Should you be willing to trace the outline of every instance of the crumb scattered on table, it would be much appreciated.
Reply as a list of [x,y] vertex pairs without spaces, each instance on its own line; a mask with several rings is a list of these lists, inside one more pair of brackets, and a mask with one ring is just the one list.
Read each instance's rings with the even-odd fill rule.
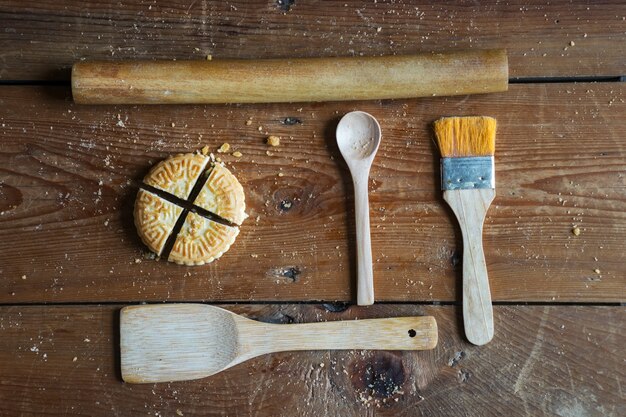
[[217,151],[219,153],[225,153],[229,151],[231,147],[229,143],[225,142],[226,143],[223,143]]
[[232,153],[232,157],[233,156],[237,158],[239,158],[243,156],[241,152],[237,151],[236,151]]
[[273,135],[267,137],[267,144],[273,147],[276,147],[280,145],[280,137]]
[[579,236],[581,233],[581,231],[579,227],[578,226],[574,226],[572,229],[572,233],[576,236]]

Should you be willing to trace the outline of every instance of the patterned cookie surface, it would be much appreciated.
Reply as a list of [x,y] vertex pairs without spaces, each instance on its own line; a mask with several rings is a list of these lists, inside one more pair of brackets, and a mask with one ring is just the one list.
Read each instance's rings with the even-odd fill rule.
[[239,225],[244,221],[247,216],[245,212],[245,197],[243,188],[235,176],[225,167],[219,164],[215,164],[205,184],[194,202],[194,204],[207,210],[235,224]]
[[235,240],[239,232],[238,228],[226,226],[207,219],[195,213],[188,213],[184,223],[177,237],[172,250],[169,255],[168,260],[181,264],[188,265],[200,265],[211,262],[219,257],[228,250]]
[[166,242],[183,210],[182,208],[161,198],[146,190],[140,189],[135,202],[134,221],[140,237],[146,246],[158,255],[160,255]]
[[188,199],[193,187],[205,168],[209,161],[209,157],[199,154],[190,153],[177,155],[160,162],[151,169],[144,179],[145,184],[152,186],[156,188],[174,195],[182,199]]

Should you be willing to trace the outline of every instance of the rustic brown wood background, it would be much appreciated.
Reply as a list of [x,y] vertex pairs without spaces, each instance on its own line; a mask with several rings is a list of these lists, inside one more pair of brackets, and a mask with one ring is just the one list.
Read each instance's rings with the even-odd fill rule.
[[[74,415],[97,416],[303,415],[626,416],[623,388],[626,303],[626,89],[620,77],[626,74],[626,4],[622,1],[483,2],[393,1],[170,1],[89,2],[66,0],[30,3],[0,0],[0,415]],[[507,93],[478,96],[366,102],[189,106],[77,106],[70,100],[69,67],[81,59],[199,59],[369,55],[502,47],[508,49],[512,85]],[[120,380],[116,321],[123,302],[199,301],[225,303],[224,307],[257,319],[283,323],[421,314],[435,315],[440,328],[440,345],[432,352],[323,352],[274,354],[245,363],[212,378],[192,382],[139,386],[126,385]],[[153,163],[171,154],[208,146],[214,151],[225,141],[244,156],[221,156],[245,186],[249,215],[235,246],[219,261],[205,267],[187,268],[148,259],[132,224],[132,206],[138,182]],[[429,124],[442,115],[481,114],[497,117],[499,123],[496,150],[497,195],[485,225],[485,248],[495,306],[496,338],[480,349],[465,342],[460,324],[460,233],[438,190],[438,158]],[[352,190],[348,172],[333,141],[337,119],[355,108],[373,113],[381,122],[384,138],[372,171],[370,193],[376,300],[393,303],[364,308],[354,307],[355,256]],[[281,147],[269,149],[263,142],[268,134],[281,136]]]

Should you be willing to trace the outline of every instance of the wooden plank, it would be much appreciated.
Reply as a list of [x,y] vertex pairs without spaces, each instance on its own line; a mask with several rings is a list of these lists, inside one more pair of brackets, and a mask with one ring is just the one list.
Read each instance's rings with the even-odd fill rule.
[[171,1],[164,5],[134,0],[126,2],[85,2],[78,0],[51,1],[44,0],[26,5],[21,1],[9,0],[0,3],[0,47],[3,52],[0,79],[11,80],[68,79],[71,63],[83,59],[204,59],[209,54],[216,58],[302,57],[401,54],[438,50],[478,48],[509,48],[512,77],[624,75],[626,50],[625,25],[626,5],[622,0],[584,1],[557,0],[548,2],[537,0],[530,1],[463,3],[448,1],[364,2],[352,0],[338,2],[250,1]]
[[[486,114],[497,118],[496,172],[497,196],[487,215],[483,239],[494,301],[579,301],[623,302],[626,298],[626,175],[626,127],[623,83],[564,85],[515,85],[509,93],[459,98],[299,105],[285,104],[233,106],[137,106],[115,107],[78,106],[66,99],[64,88],[6,87],[0,91],[0,139],[0,274],[3,282],[0,303],[27,302],[177,300],[352,300],[355,296],[355,255],[352,187],[347,169],[334,142],[334,129],[340,115],[357,108],[378,117],[384,136],[371,173],[370,196],[376,294],[378,300],[457,300],[460,281],[461,238],[456,221],[439,192],[438,154],[433,144],[430,122],[443,115]],[[169,155],[200,148],[206,144],[215,150],[226,141],[244,157],[221,156],[244,185],[249,215],[233,248],[218,261],[204,267],[187,267],[146,259],[133,225],[132,212],[137,184],[153,163]],[[280,147],[272,148],[264,143],[268,133],[283,137]],[[572,233],[574,225],[582,232],[577,236]]]
[[206,416],[229,415],[318,416],[322,415],[361,416],[365,415],[398,416],[429,415],[533,416],[576,415],[614,417],[626,415],[626,404],[622,390],[626,377],[623,361],[623,347],[626,340],[626,310],[622,307],[540,306],[499,306],[495,308],[496,332],[494,341],[479,348],[462,341],[460,334],[458,309],[448,306],[377,305],[366,309],[352,308],[342,312],[329,312],[320,305],[287,305],[243,306],[226,307],[255,319],[283,323],[410,315],[433,315],[439,323],[440,343],[433,351],[413,352],[324,351],[272,354],[249,361],[209,378],[187,382],[138,385],[122,384],[119,374],[117,323],[119,306],[1,307],[0,313],[0,414],[34,416],[54,415],[125,416]]

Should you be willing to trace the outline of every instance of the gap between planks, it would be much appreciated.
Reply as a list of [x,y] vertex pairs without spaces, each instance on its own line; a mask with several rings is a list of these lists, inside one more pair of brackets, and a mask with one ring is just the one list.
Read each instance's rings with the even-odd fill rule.
[[[267,300],[253,301],[225,301],[221,300],[199,301],[164,301],[156,300],[152,301],[132,300],[132,301],[74,302],[32,302],[0,303],[0,308],[5,307],[51,307],[74,306],[115,306],[159,304],[188,304],[227,305],[231,306],[242,305],[319,305],[340,308],[343,310],[354,307],[360,307],[354,303],[349,303],[338,301],[325,301],[321,300],[309,301],[286,301],[282,300],[272,301]],[[527,302],[507,301],[493,301],[492,306],[543,306],[566,307],[580,306],[591,307],[625,307],[626,303],[622,302],[551,302],[531,301]],[[451,306],[462,307],[462,301],[417,301],[413,302],[403,301],[378,301],[373,305],[404,305],[427,306]]]

